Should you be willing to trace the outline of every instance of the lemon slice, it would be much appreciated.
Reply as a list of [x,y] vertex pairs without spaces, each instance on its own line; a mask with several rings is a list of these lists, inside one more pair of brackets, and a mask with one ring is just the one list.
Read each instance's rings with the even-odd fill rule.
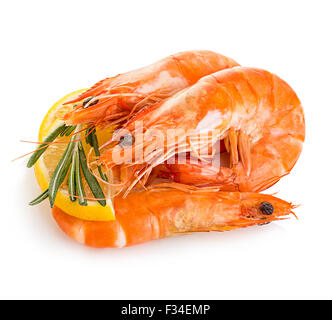
[[[84,220],[103,221],[107,221],[115,219],[112,201],[110,196],[112,192],[111,188],[107,184],[101,183],[100,184],[107,199],[104,207],[100,205],[97,201],[92,201],[88,200],[88,206],[80,206],[77,200],[73,202],[69,199],[66,179],[59,189],[55,201],[56,206],[68,214]],[[67,145],[66,143],[55,143],[50,145],[36,163],[34,167],[37,181],[42,191],[48,188],[51,176]],[[86,89],[83,89],[69,94],[64,97],[55,103],[48,112],[42,122],[39,132],[39,141],[43,141],[54,129],[63,123],[63,118],[64,114],[71,110],[73,106],[72,104],[67,105],[63,105],[65,102],[75,98]],[[97,128],[96,133],[100,146],[111,138],[112,128],[101,130]],[[94,198],[84,178],[83,183],[87,198]],[[82,139],[83,146],[87,152],[90,148],[85,144],[85,139]],[[69,141],[69,137],[61,137],[61,141]]]

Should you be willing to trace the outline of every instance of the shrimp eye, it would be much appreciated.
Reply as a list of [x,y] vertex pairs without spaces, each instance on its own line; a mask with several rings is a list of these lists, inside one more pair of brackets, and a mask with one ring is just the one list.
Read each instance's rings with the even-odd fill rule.
[[93,101],[88,105],[87,105],[91,99],[95,98],[93,97],[94,96],[90,97],[84,100],[83,103],[83,108],[87,108],[94,105],[98,103],[99,101],[100,100],[96,99]]
[[119,145],[122,147],[130,146],[132,145],[134,141],[134,137],[129,133],[125,135],[120,137],[119,142],[120,140]]
[[260,205],[259,210],[260,210],[262,214],[267,215],[272,215],[272,214],[274,210],[273,205],[271,203],[267,202],[262,202]]

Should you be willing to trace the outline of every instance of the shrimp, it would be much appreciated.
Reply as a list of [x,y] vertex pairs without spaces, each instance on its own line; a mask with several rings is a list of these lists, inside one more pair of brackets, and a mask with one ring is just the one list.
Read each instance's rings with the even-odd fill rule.
[[190,193],[174,189],[162,188],[155,188],[149,190],[130,193],[126,199],[119,197],[115,198],[114,204],[116,220],[104,222],[82,220],[67,214],[57,207],[53,207],[53,216],[59,226],[67,235],[80,243],[94,247],[124,247],[143,243],[148,241],[192,232],[209,231],[225,231],[233,229],[267,223],[271,221],[284,219],[290,214],[294,214],[291,210],[295,207],[290,203],[269,195],[252,193],[224,192],[199,191]]
[[154,104],[195,83],[202,77],[211,73],[227,68],[231,68],[239,65],[235,61],[220,54],[209,51],[199,51],[197,50],[178,53],[165,58],[149,66],[102,80],[97,83],[78,97],[65,103],[77,103],[73,111],[66,114],[64,118],[67,124],[76,124],[91,123],[98,124],[106,119],[113,124],[117,124],[126,120],[136,111],[147,105]]
[[[118,134],[130,134],[134,137],[135,145],[126,147],[116,145],[104,151],[100,158],[101,163],[107,166],[114,166],[115,158],[139,168],[126,192],[125,196],[130,192],[131,188],[154,168],[178,154],[192,153],[204,161],[195,163],[196,171],[188,162],[184,166],[180,164],[176,168],[178,172],[188,174],[177,174],[176,181],[186,183],[197,183],[198,175],[204,183],[208,174],[217,184],[227,186],[226,190],[258,192],[270,187],[293,168],[301,152],[305,136],[305,126],[303,110],[297,95],[289,85],[277,76],[265,70],[242,67],[236,67],[216,72],[206,76],[190,87],[182,90],[168,99],[138,112]],[[213,167],[211,160],[219,156],[216,152],[209,157],[199,156],[207,145],[214,146],[222,141],[225,145],[229,161],[221,161],[217,168]],[[143,138],[150,132],[158,133],[158,137],[164,139],[156,146],[150,147],[151,141]],[[178,132],[177,139],[165,139],[171,130]],[[119,140],[115,135],[112,140]]]
[[198,186],[203,185],[216,184],[214,185],[222,184],[222,191],[234,191],[234,182],[233,184],[234,177],[232,169],[227,169],[229,165],[229,157],[227,152],[216,154],[215,157],[220,157],[221,162],[216,162],[225,168],[221,171],[219,166],[196,159],[196,161],[191,161],[190,154],[187,152],[185,163],[166,163],[156,167],[160,168],[158,172],[158,177],[167,179],[179,183]]

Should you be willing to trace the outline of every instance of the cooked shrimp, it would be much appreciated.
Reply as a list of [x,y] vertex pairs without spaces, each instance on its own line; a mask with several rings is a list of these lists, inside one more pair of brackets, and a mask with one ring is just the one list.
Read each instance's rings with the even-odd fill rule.
[[221,154],[215,154],[215,157],[220,157],[222,161],[218,162],[224,169],[220,170],[220,166],[215,165],[213,163],[208,163],[197,159],[193,162],[188,152],[185,163],[178,163],[176,160],[175,163],[166,163],[156,167],[160,168],[158,172],[159,177],[168,179],[180,183],[199,186],[202,185],[207,185],[211,184],[216,185],[222,184],[222,191],[234,191],[234,173],[229,167],[229,154],[225,152]]
[[133,192],[125,200],[121,197],[115,198],[114,204],[116,216],[116,220],[105,222],[89,221],[76,218],[65,213],[57,207],[53,207],[53,216],[60,227],[67,235],[79,242],[92,247],[124,247],[142,243],[153,240],[190,232],[209,231],[223,231],[265,223],[283,218],[292,213],[293,206],[289,203],[269,195],[250,193],[228,192],[205,192],[201,191],[189,193],[173,189],[153,189],[145,191]]
[[[211,167],[217,183],[227,185],[227,190],[248,191],[258,192],[267,188],[275,183],[283,176],[290,172],[300,155],[305,136],[305,127],[303,110],[300,102],[296,94],[288,84],[277,76],[261,69],[236,67],[214,73],[202,78],[194,85],[185,89],[166,100],[153,106],[143,109],[134,116],[123,130],[133,135],[136,141],[134,147],[112,147],[101,155],[101,162],[109,166],[113,166],[115,158],[135,166],[140,165],[140,171],[133,179],[131,184],[126,193],[145,175],[150,173],[152,168],[158,166],[178,154],[188,152],[198,154],[208,145],[214,145],[222,139],[229,155],[229,166],[221,164],[217,169]],[[167,137],[170,129],[184,132],[175,139],[165,139],[161,146],[151,148],[149,139],[142,139],[147,132],[157,132],[163,137]],[[190,184],[190,174],[184,182],[178,174],[178,181]],[[200,168],[206,166],[209,159],[201,163]],[[190,166],[181,170],[193,171]],[[126,152],[130,148],[135,152]],[[197,177],[193,176],[193,183]]]
[[156,103],[189,86],[195,83],[202,77],[211,73],[239,65],[235,61],[220,54],[209,51],[185,51],[165,58],[149,66],[102,80],[83,93],[77,98],[66,103],[73,103],[78,102],[74,110],[65,115],[65,121],[69,124],[92,123],[98,123],[103,120],[108,120],[112,123],[118,123],[126,120],[132,114],[140,109],[144,106]]

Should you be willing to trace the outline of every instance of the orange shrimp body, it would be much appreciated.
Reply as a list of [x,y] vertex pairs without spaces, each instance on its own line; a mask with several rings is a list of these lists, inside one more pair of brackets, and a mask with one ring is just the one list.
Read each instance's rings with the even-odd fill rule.
[[228,192],[198,192],[188,193],[173,189],[152,190],[135,192],[128,195],[126,199],[119,197],[115,198],[114,204],[116,215],[116,220],[104,222],[81,220],[65,213],[57,207],[53,207],[53,216],[60,227],[70,237],[83,244],[94,247],[121,247],[134,245],[157,239],[173,236],[182,233],[204,231],[223,231],[260,224],[280,219],[292,213],[293,206],[289,203],[269,195],[250,193]]
[[[181,91],[168,99],[153,106],[143,109],[134,116],[125,128],[131,132],[135,139],[141,141],[136,133],[135,124],[140,122],[144,132],[154,130],[166,137],[169,129],[180,129],[186,133],[185,138],[180,136],[176,141],[167,141],[156,151],[155,147],[150,155],[147,151],[150,141],[145,141],[136,146],[135,153],[138,149],[143,150],[144,158],[135,159],[123,158],[126,163],[132,161],[134,166],[142,162],[146,164],[133,182],[132,187],[153,168],[165,162],[176,154],[187,152],[198,154],[206,147],[207,143],[206,137],[212,132],[209,143],[215,144],[223,140],[228,152],[230,165],[201,171],[202,183],[210,179],[204,179],[205,173],[209,171],[217,178],[215,183],[227,185],[227,190],[258,192],[267,188],[275,183],[293,168],[301,152],[305,136],[305,127],[303,110],[300,102],[296,94],[288,84],[277,76],[261,69],[241,67],[237,67],[220,71],[202,78],[194,85]],[[177,165],[177,172],[188,171],[187,175],[179,174],[174,176],[179,182],[190,183],[190,172],[197,172],[210,164],[203,163],[196,165],[196,171],[189,167]],[[113,165],[116,148],[124,154],[126,149],[117,146],[101,154],[101,161],[107,165]],[[197,173],[192,182],[197,185]],[[197,139],[201,134],[205,139]],[[180,179],[185,175],[185,181]]]
[[185,163],[181,163],[167,164],[158,166],[158,177],[167,179],[184,184],[200,186],[198,185],[207,185],[212,184],[217,185],[222,184],[222,191],[234,191],[234,174],[231,168],[228,169],[229,163],[229,157],[226,152],[221,154],[214,155],[221,158],[220,165],[224,166],[222,170],[218,167],[212,164],[203,162],[198,159],[194,163],[190,162],[190,158],[188,156]]
[[231,68],[239,65],[235,61],[217,53],[201,50],[203,51],[188,51],[175,54],[165,58],[151,65],[132,71],[109,78],[100,81],[83,93],[77,98],[66,103],[72,103],[79,102],[76,106],[74,110],[65,115],[65,120],[68,124],[95,123],[105,120],[116,122],[127,119],[127,117],[144,106],[156,103],[189,86],[195,83],[202,77],[211,73],[227,68]]

